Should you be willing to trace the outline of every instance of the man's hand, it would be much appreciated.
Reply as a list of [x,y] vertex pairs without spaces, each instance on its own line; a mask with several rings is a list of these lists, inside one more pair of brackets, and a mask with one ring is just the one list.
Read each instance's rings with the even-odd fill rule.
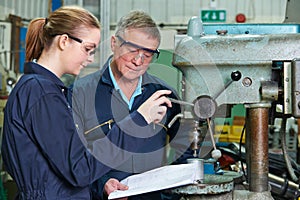
[[[128,188],[129,187],[119,182],[117,179],[112,178],[110,179],[105,183],[104,190],[105,195],[107,195],[107,196],[111,193],[116,190],[127,190]],[[120,198],[117,200],[127,200],[128,198],[126,197],[124,198]]]
[[172,105],[171,101],[164,95],[168,95],[172,92],[169,90],[158,90],[150,97],[139,107],[137,111],[144,117],[148,124],[152,123],[150,122],[156,123],[160,122],[163,118],[166,113],[167,109],[167,107],[172,107]]

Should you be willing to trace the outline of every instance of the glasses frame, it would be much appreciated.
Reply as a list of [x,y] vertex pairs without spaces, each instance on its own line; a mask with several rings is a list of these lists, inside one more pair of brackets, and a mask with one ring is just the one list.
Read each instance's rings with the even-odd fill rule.
[[[85,45],[83,44],[88,42],[85,42],[81,39],[66,33],[65,33],[69,38],[81,44],[81,45]],[[87,50],[81,49],[86,53],[88,54],[86,55],[93,56],[96,52],[96,45],[92,43],[89,43],[93,45],[94,50],[93,50],[90,52],[85,51]],[[63,35],[61,34],[54,34],[56,35],[51,35],[54,37],[58,35]]]
[[[75,37],[69,34],[67,34],[69,38],[70,38],[75,41],[83,45],[83,43],[84,43],[82,39]],[[93,43],[94,47],[93,48],[95,49],[90,52],[86,52],[86,49],[85,51],[89,56],[93,56],[96,52],[96,45],[94,44]]]
[[82,39],[75,37],[71,35],[67,34],[69,38],[70,38],[78,42],[78,43],[82,43],[84,41]]
[[122,38],[122,37],[118,35],[116,36],[121,42],[120,48],[121,47],[124,45],[126,45],[126,44],[136,48],[139,50],[143,50],[151,53],[154,55],[154,54],[158,55],[156,57],[157,60],[159,57],[160,53],[161,52],[157,49],[154,50],[149,48],[143,47],[134,43],[128,41]]

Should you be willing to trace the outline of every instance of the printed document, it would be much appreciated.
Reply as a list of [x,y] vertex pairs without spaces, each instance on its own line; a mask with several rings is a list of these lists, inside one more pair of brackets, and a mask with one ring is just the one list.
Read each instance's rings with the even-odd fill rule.
[[143,173],[130,176],[120,182],[130,187],[129,189],[124,191],[117,190],[113,192],[109,195],[108,199],[113,199],[131,196],[134,195],[146,193],[161,190],[167,189],[180,186],[191,184],[195,182],[197,167],[196,163],[191,163],[187,164],[170,165],[151,170]]

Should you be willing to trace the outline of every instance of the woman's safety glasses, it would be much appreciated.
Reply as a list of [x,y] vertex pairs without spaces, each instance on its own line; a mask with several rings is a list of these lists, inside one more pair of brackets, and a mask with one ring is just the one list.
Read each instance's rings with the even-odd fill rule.
[[[96,52],[96,44],[89,42],[84,42],[83,40],[66,33],[65,33],[69,38],[81,44],[81,47],[82,51],[86,53],[86,55],[91,56],[93,56]],[[58,35],[64,35],[62,34],[55,34],[50,36],[54,37]]]
[[68,34],[67,34],[69,38],[79,43],[81,43],[81,48],[87,55],[92,56],[95,54],[96,50],[96,44],[88,42],[84,42],[83,40],[76,37],[72,36]]

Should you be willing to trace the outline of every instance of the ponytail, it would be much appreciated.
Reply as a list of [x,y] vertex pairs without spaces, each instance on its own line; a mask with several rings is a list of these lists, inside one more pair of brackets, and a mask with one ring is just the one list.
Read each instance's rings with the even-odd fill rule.
[[25,46],[26,52],[26,62],[31,61],[34,59],[38,59],[40,56],[44,47],[43,33],[43,29],[46,20],[43,18],[36,18],[29,23],[27,32],[26,37],[26,48]]

